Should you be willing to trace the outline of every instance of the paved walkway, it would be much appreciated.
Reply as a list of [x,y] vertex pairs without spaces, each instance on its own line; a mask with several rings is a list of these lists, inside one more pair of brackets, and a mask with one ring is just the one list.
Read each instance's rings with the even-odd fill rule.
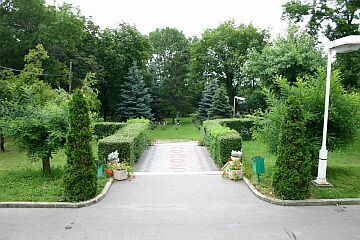
[[78,240],[82,239],[95,240],[125,240],[129,239],[144,240],[180,240],[217,239],[221,240],[232,239],[281,240],[296,239],[300,240],[321,239],[331,240],[348,239],[360,239],[360,206],[291,207],[285,207],[269,204],[258,199],[250,192],[242,181],[235,182],[213,175],[163,175],[159,176],[137,176],[130,181],[114,182],[108,195],[99,203],[85,208],[75,209],[0,209],[0,240]]
[[175,142],[173,143],[164,143],[156,144],[146,149],[143,155],[139,160],[135,167],[135,171],[142,172],[188,172],[211,171],[215,171],[219,170],[210,156],[208,151],[206,147],[202,146],[198,146],[196,142]]
[[[287,207],[274,205],[261,201],[252,194],[242,181],[236,182],[222,178],[218,175],[193,175],[194,171],[202,172],[214,169],[204,148],[189,143],[180,146],[176,144],[160,145],[151,146],[135,168],[140,171],[159,171],[154,175],[137,175],[134,179],[113,183],[108,195],[99,203],[85,208],[75,209],[0,209],[0,240],[75,240],[82,239],[95,240],[120,239],[149,240],[236,239],[258,240],[269,239],[281,240],[296,239],[302,240],[319,239],[333,240],[344,239],[360,239],[360,206]],[[170,170],[174,173],[180,173],[183,175],[166,175]]]

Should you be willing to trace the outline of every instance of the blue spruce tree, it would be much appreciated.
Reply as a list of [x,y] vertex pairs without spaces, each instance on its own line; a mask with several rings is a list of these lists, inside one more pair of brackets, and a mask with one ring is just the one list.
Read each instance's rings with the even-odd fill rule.
[[143,81],[143,77],[135,62],[129,70],[126,80],[122,86],[120,92],[120,96],[122,100],[119,105],[118,110],[118,115],[121,120],[127,120],[133,118],[143,117],[152,120],[153,116],[150,105],[151,103],[151,96]]
[[231,108],[229,102],[229,98],[226,91],[224,86],[221,86],[216,89],[215,93],[212,98],[212,102],[209,110],[208,111],[208,117],[212,119],[219,118],[225,118],[230,117],[231,113]]
[[202,98],[199,104],[198,113],[199,111],[199,119],[202,121],[208,119],[208,112],[211,107],[212,101],[212,99],[215,94],[215,92],[217,88],[217,80],[213,80],[207,85],[206,85],[204,90],[202,94]]

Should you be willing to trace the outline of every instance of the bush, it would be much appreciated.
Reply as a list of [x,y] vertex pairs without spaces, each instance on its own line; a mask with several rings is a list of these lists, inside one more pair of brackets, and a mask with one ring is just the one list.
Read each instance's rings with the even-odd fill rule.
[[76,90],[73,95],[69,105],[69,117],[70,129],[67,136],[67,142],[65,150],[67,157],[67,163],[65,167],[64,182],[64,195],[66,200],[72,202],[88,200],[96,195],[97,187],[97,171],[91,145],[92,137],[90,126],[89,106],[81,90]]
[[221,119],[220,122],[221,125],[228,127],[237,131],[241,135],[242,139],[247,141],[252,139],[253,128],[257,126],[256,122],[258,119],[258,117],[253,116],[249,116],[247,117],[241,118]]
[[309,152],[306,141],[306,137],[304,112],[298,97],[294,95],[290,95],[285,104],[284,116],[282,120],[280,131],[279,140],[278,155],[275,164],[273,179],[273,185],[275,193],[282,199],[303,199],[307,197],[309,189],[309,183],[311,178],[310,169]]
[[112,135],[111,135],[100,140],[99,143],[98,152],[99,160],[107,161],[107,157],[111,152],[118,151],[120,160],[128,162],[133,165],[140,156],[144,150],[147,144],[147,131],[150,125],[149,121],[144,119],[140,119],[134,120],[132,119],[127,121],[126,126],[120,129]]
[[230,155],[232,150],[241,150],[242,146],[242,142],[241,137],[237,131],[233,130],[228,127],[223,126],[220,124],[223,119],[219,120],[208,120],[203,123],[204,129],[205,138],[205,143],[208,147],[210,151],[212,157],[218,165],[222,165],[226,163]]
[[97,139],[101,139],[104,137],[109,136],[113,134],[118,130],[126,125],[125,123],[115,122],[98,122],[93,124],[93,133],[99,138]]
[[[315,177],[317,173],[318,153],[321,145],[323,126],[324,102],[326,75],[325,71],[320,70],[314,75],[301,80],[300,77],[293,87],[288,84],[285,79],[281,78],[277,79],[278,88],[282,90],[280,97],[270,91],[266,92],[270,109],[265,115],[262,128],[257,131],[257,137],[262,138],[269,146],[269,150],[274,154],[278,149],[278,138],[280,130],[281,120],[284,115],[285,101],[290,95],[295,95],[302,100],[304,109],[306,130],[306,140],[310,147],[312,175]],[[328,127],[327,147],[331,150],[344,146],[353,141],[359,127],[360,117],[360,99],[359,94],[346,92],[340,84],[340,76],[338,71],[334,71],[332,75]]]
[[36,106],[23,106],[24,115],[21,115],[8,120],[5,125],[4,132],[7,136],[11,137],[20,148],[26,151],[28,156],[34,160],[38,159],[42,159],[43,172],[49,174],[51,173],[50,159],[55,151],[63,147],[66,141],[66,133],[68,129],[67,116],[67,108],[62,104],[57,104],[54,102],[47,102],[44,107]]

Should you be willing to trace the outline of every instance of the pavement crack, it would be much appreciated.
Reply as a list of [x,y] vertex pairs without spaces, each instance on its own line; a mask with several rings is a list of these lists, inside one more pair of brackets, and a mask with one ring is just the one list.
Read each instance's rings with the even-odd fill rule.
[[65,226],[65,230],[69,230],[72,229],[72,226],[70,226],[74,224],[74,222],[71,222],[69,225]]
[[295,234],[292,230],[285,228],[284,229],[290,240],[297,240],[297,238]]

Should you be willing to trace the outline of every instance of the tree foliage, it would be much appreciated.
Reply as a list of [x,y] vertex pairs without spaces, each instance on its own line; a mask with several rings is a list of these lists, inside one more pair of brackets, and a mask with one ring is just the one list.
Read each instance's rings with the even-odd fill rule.
[[325,66],[325,62],[322,57],[320,50],[316,46],[316,40],[308,34],[304,32],[299,32],[299,28],[295,26],[289,26],[286,37],[278,36],[275,40],[272,45],[267,45],[261,52],[251,51],[249,52],[248,59],[242,69],[247,80],[247,83],[256,86],[264,86],[272,88],[276,87],[274,81],[277,76],[282,76],[286,78],[288,82],[295,83],[297,78],[306,76],[306,75],[315,73],[318,67]]
[[[258,137],[262,137],[269,145],[271,151],[275,153],[279,145],[278,138],[281,127],[281,120],[285,110],[284,103],[288,96],[293,95],[301,99],[304,109],[306,129],[306,140],[310,147],[312,174],[315,175],[318,161],[318,151],[320,148],[322,138],[324,106],[325,90],[326,74],[324,70],[319,70],[314,76],[310,76],[298,80],[292,88],[286,80],[282,78],[277,78],[277,83],[281,93],[280,97],[269,90],[266,91],[269,106],[269,110],[265,115],[265,121],[261,133]],[[328,127],[328,133],[327,146],[332,149],[344,146],[351,142],[356,135],[360,120],[360,98],[359,94],[347,92],[341,85],[341,78],[339,72],[335,71],[332,75]]]
[[145,86],[142,75],[137,66],[135,62],[129,70],[128,74],[124,83],[121,88],[120,93],[121,100],[119,104],[118,113],[122,121],[124,121],[129,119],[143,117],[152,120],[153,116],[150,105],[151,103],[151,96],[148,92],[148,90]]
[[81,90],[77,89],[73,94],[69,106],[69,118],[70,128],[67,137],[66,151],[67,159],[67,163],[65,168],[64,181],[64,195],[66,200],[72,202],[88,200],[96,195],[97,183],[96,167],[91,145],[92,135],[90,128],[89,106]]
[[209,29],[204,32],[199,40],[194,42],[191,49],[191,76],[193,84],[199,89],[203,89],[205,83],[212,79],[218,79],[220,84],[224,85],[230,100],[235,96],[236,90],[242,84],[243,78],[243,74],[240,70],[246,60],[249,49],[253,48],[259,51],[264,47],[267,39],[267,34],[265,31],[256,29],[253,25],[242,25],[236,26],[233,21],[228,21],[221,24],[215,29]]
[[216,80],[212,80],[209,84],[206,85],[204,90],[202,94],[202,98],[199,104],[198,113],[199,119],[202,121],[204,121],[208,119],[209,117],[208,113],[211,107],[216,90],[218,87],[217,81]]
[[219,86],[215,91],[210,108],[208,111],[208,117],[212,119],[219,118],[225,118],[230,117],[231,113],[231,109],[229,101],[229,97],[228,97],[224,86]]
[[[190,55],[190,43],[183,33],[175,28],[166,28],[162,29],[157,29],[149,34],[149,39],[152,49],[152,55],[149,66],[152,68],[154,78],[159,89],[159,101],[154,102],[154,108],[158,109],[162,107],[162,112],[169,117],[173,117],[173,118],[190,113],[192,109],[191,106],[191,98],[188,78]],[[163,116],[155,116],[158,120]]]
[[356,35],[360,32],[358,21],[360,20],[360,16],[358,11],[360,7],[360,2],[356,0],[319,0],[315,1],[297,0],[291,0],[283,5],[283,17],[287,18],[295,22],[302,22],[306,23],[307,28],[310,34],[316,36],[321,31],[327,37],[332,40],[349,35]]
[[299,98],[295,95],[290,95],[284,104],[284,115],[281,122],[278,151],[277,159],[275,163],[273,179],[273,185],[275,193],[282,199],[303,199],[307,197],[309,189],[310,174],[309,151],[307,147],[304,113]]
[[30,50],[28,55],[25,56],[26,65],[19,75],[15,75],[9,71],[2,71],[0,74],[1,97],[0,110],[1,115],[0,120],[0,127],[6,136],[11,136],[14,141],[26,151],[28,156],[34,159],[41,159],[43,164],[43,171],[47,173],[51,173],[50,160],[53,152],[60,148],[64,145],[67,128],[66,114],[66,97],[64,102],[62,91],[55,91],[47,84],[37,78],[43,73],[42,64],[43,60],[47,59],[47,53],[41,45],[37,45],[36,49]]
[[125,23],[121,23],[116,29],[105,29],[101,34],[99,46],[102,49],[99,55],[99,60],[104,70],[104,78],[99,87],[99,95],[102,106],[103,115],[105,119],[109,117],[114,118],[117,113],[117,108],[120,102],[121,98],[118,97],[120,93],[121,86],[123,85],[129,70],[135,61],[142,72],[145,67],[145,63],[149,57],[149,45],[148,41],[135,27]]
[[[311,2],[304,0],[291,0],[283,5],[283,17],[287,18],[297,23],[306,24],[307,31],[314,36],[318,36],[320,32],[325,35],[330,41],[350,35],[360,35],[360,29],[359,25],[360,17],[359,11],[360,7],[360,1],[356,0],[315,0]],[[360,65],[358,64],[360,61],[360,50],[355,52],[343,53],[338,55],[335,66],[337,68],[343,73],[343,84],[349,88],[360,88]]]

